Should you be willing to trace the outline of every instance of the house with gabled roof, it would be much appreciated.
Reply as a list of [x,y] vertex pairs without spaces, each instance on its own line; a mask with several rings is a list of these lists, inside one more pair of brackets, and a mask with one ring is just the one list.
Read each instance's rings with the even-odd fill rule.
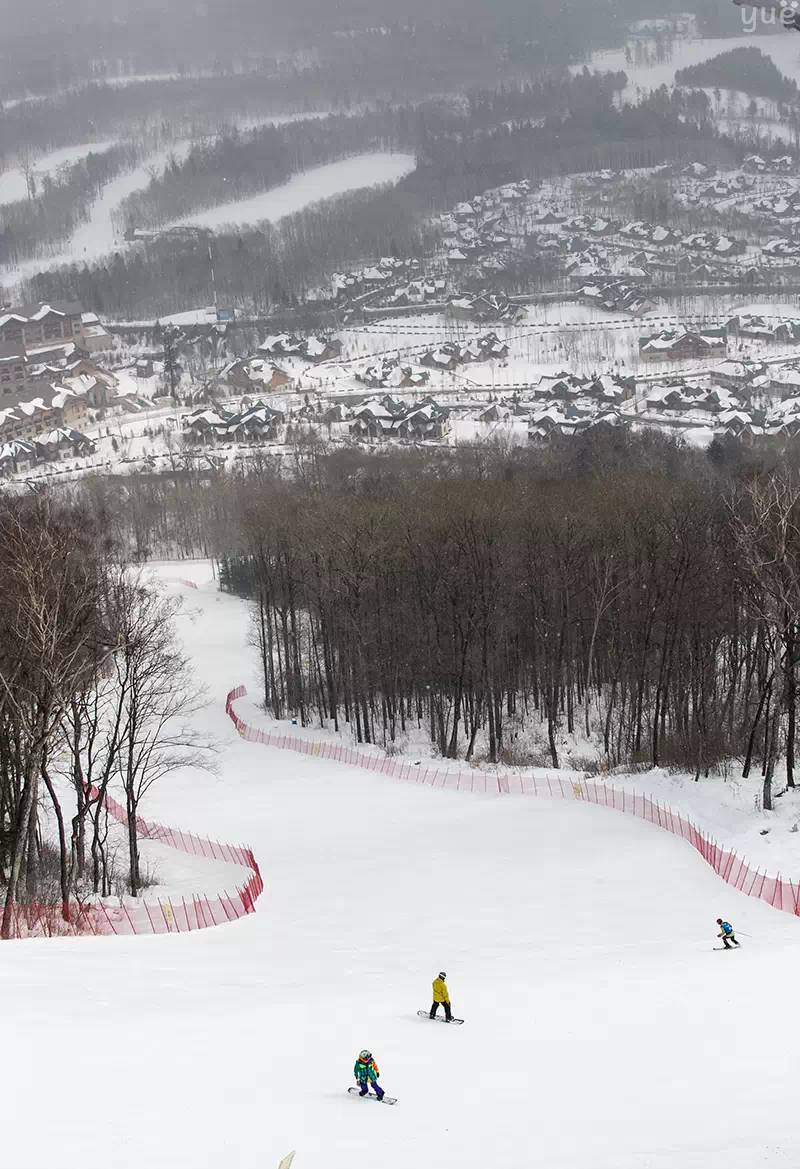
[[714,422],[714,427],[716,432],[730,435],[737,438],[752,437],[757,433],[757,429],[750,414],[742,409],[730,409],[719,413]]
[[238,391],[246,392],[274,392],[293,389],[296,381],[288,372],[273,362],[260,358],[239,358],[227,364],[220,373],[220,383]]
[[202,442],[216,441],[225,434],[232,415],[220,408],[204,408],[186,415],[183,420],[184,433],[192,438]]
[[727,343],[724,336],[714,336],[679,328],[664,330],[657,334],[639,338],[639,355],[646,360],[680,360],[709,357],[726,351]]
[[83,306],[77,301],[52,301],[14,307],[0,308],[0,345],[22,343],[26,349],[64,341],[79,342],[81,338]]
[[434,400],[430,399],[418,406],[413,406],[398,420],[393,424],[392,433],[401,438],[419,440],[442,440],[446,430],[450,411],[440,407]]
[[723,386],[736,391],[748,390],[756,378],[766,372],[766,367],[761,363],[745,361],[726,360],[713,368],[713,378]]
[[430,377],[429,371],[416,369],[411,366],[401,364],[398,360],[385,357],[378,361],[355,370],[355,376],[357,380],[371,389],[389,389],[418,388],[427,383]]
[[276,441],[279,437],[279,432],[285,421],[285,414],[262,401],[258,401],[242,409],[240,413],[229,419],[223,437],[237,441]]
[[60,427],[36,437],[33,442],[37,458],[43,461],[51,462],[70,457],[87,457],[95,452],[95,443],[81,432],[69,427]]
[[23,473],[31,469],[38,460],[35,445],[29,441],[18,439],[13,439],[0,445],[0,473],[5,475]]

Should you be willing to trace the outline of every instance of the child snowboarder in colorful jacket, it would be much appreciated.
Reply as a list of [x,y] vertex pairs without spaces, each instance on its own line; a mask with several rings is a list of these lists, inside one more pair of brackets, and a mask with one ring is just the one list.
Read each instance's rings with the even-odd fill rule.
[[450,1022],[452,1018],[451,1007],[448,989],[445,982],[446,976],[446,972],[440,972],[438,976],[433,982],[432,986],[433,992],[433,1001],[430,1013],[430,1018],[435,1018],[440,1004],[444,1006],[446,1021]]
[[378,1083],[379,1069],[370,1051],[365,1049],[360,1052],[356,1060],[354,1068],[354,1075],[360,1089],[359,1095],[364,1096],[368,1094],[371,1084],[379,1100],[383,1099],[384,1091]]
[[732,944],[738,948],[739,943],[735,936],[734,930],[731,924],[721,919],[717,919],[717,923],[720,928],[718,936],[722,939],[725,949],[730,949]]

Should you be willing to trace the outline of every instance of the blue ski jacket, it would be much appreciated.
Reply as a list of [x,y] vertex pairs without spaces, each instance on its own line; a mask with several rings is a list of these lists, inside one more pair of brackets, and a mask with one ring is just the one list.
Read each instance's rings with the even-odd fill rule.
[[729,936],[733,934],[734,930],[731,924],[727,922],[723,921],[720,926],[721,931],[720,936]]

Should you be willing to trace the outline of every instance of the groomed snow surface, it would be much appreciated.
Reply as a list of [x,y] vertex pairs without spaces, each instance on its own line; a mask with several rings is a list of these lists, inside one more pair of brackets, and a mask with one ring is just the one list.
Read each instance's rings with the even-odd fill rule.
[[[800,922],[727,888],[688,846],[643,822],[582,804],[435,791],[239,740],[224,715],[224,692],[240,680],[258,693],[245,605],[217,593],[205,565],[160,567],[166,588],[186,597],[180,629],[211,701],[200,722],[220,740],[219,775],[181,774],[153,789],[145,815],[254,847],[268,886],[255,914],[233,925],[189,935],[152,938],[48,940],[8,944],[0,949],[7,1077],[3,1162],[14,1169],[238,1169],[271,1167],[296,1147],[296,1169],[485,1169],[749,1169],[798,1163],[795,1084],[799,1024],[786,996],[800,952]],[[348,1096],[354,1057],[364,1045],[374,1051],[385,1089],[400,1100],[393,1110]],[[417,1018],[438,970],[446,969],[459,1029]],[[714,952],[715,917],[728,917],[746,935],[739,953]],[[68,1068],[69,1089],[55,1090],[57,1068]],[[213,889],[216,875],[198,864],[197,879]],[[177,577],[196,577],[199,590],[182,589]],[[164,856],[161,877],[169,885],[171,859]]]
[[[186,217],[166,226],[191,225],[213,230],[231,226],[241,227],[267,221],[275,222],[314,203],[355,190],[397,182],[416,167],[414,155],[388,152],[371,152],[303,171],[284,184],[247,199],[231,202]],[[174,142],[166,149],[148,156],[139,166],[118,176],[103,187],[100,195],[90,207],[88,216],[57,254],[38,257],[6,268],[7,279],[21,280],[68,264],[94,262],[127,245],[119,215],[120,207],[124,199],[147,186],[153,174],[161,172],[173,157],[180,161],[188,155],[193,143],[182,139]]]
[[415,169],[416,161],[413,155],[389,152],[371,152],[344,159],[304,171],[283,184],[249,198],[228,203],[187,216],[176,222],[181,225],[192,225],[215,230],[229,225],[244,226],[268,221],[273,223],[314,203],[354,190],[396,182]]
[[[791,35],[792,31],[779,27],[766,35],[747,33],[743,13],[743,35],[735,37],[699,39],[674,40],[672,54],[669,59],[662,62],[651,61],[639,63],[626,61],[624,49],[598,51],[589,56],[589,68],[601,71],[625,72],[628,78],[628,85],[623,95],[629,101],[635,100],[637,88],[645,91],[654,90],[663,85],[674,86],[676,71],[706,61],[722,53],[741,47],[755,47],[771,58],[779,70],[792,79],[796,78],[800,64],[800,45],[797,38]],[[746,18],[749,24],[753,18],[753,9],[747,6]],[[574,72],[582,67],[576,65]]]
[[[62,148],[40,156],[32,161],[32,167],[38,188],[44,176],[56,174],[59,168],[80,162],[90,154],[101,154],[106,152],[116,144],[112,141],[90,143]],[[0,171],[0,206],[27,199],[28,190],[24,172],[21,166],[15,166]]]

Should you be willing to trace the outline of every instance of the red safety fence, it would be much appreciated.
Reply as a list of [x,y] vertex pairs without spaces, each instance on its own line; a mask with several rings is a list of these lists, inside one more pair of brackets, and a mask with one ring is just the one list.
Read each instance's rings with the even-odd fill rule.
[[516,794],[578,800],[619,811],[645,820],[687,841],[724,881],[746,895],[760,899],[777,909],[800,915],[800,884],[779,876],[770,876],[753,869],[731,849],[726,849],[701,831],[690,819],[647,796],[602,782],[590,782],[583,778],[572,779],[557,771],[523,772],[483,772],[471,769],[458,771],[406,763],[337,743],[310,740],[284,734],[275,734],[249,726],[235,712],[233,704],[248,693],[245,686],[239,686],[227,694],[226,711],[240,736],[246,740],[340,762],[407,781],[439,788],[493,794]]
[[[136,817],[139,838],[156,841],[183,853],[237,865],[250,872],[248,879],[232,893],[227,891],[210,896],[206,894],[162,898],[154,901],[129,899],[114,905],[98,899],[69,905],[69,922],[63,916],[61,904],[26,903],[13,906],[12,937],[19,938],[37,936],[162,934],[188,932],[228,923],[255,911],[255,902],[265,887],[252,849],[224,844]],[[106,794],[105,805],[111,815],[121,823],[127,825],[128,819],[126,808]],[[96,799],[99,793],[94,787],[90,794]]]

